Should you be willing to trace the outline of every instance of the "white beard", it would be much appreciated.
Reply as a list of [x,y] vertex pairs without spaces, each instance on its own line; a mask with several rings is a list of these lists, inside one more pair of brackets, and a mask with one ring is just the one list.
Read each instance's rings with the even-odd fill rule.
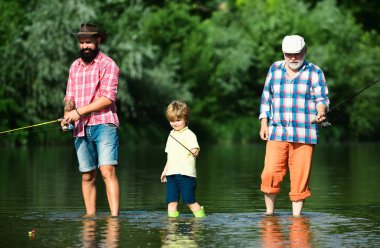
[[304,58],[302,59],[297,62],[288,62],[289,69],[290,68],[294,70],[296,70],[301,67],[304,61]]

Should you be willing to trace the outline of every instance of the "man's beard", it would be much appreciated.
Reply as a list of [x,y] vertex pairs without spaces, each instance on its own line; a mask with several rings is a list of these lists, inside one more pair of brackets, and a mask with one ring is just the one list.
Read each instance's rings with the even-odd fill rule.
[[294,70],[297,70],[298,69],[302,66],[304,62],[305,56],[301,57],[303,58],[297,60],[297,62],[288,62],[289,69],[290,68]]
[[[81,49],[80,52],[80,56],[82,60],[86,63],[89,63],[93,61],[98,54],[99,53],[99,49],[97,46],[94,50],[90,48]],[[85,51],[89,51],[90,52],[85,52]]]

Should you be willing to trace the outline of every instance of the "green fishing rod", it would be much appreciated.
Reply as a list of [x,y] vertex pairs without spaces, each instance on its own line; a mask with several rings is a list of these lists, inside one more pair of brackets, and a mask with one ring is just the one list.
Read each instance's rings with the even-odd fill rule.
[[[56,123],[62,122],[63,120],[62,118],[54,120],[45,122],[44,122],[37,124],[27,126],[14,129],[12,129],[5,131],[0,132],[0,136],[3,135],[9,135],[15,132],[23,130],[32,128],[46,125]],[[66,126],[62,129],[65,130],[63,131],[70,130],[73,128],[72,123],[71,125]]]

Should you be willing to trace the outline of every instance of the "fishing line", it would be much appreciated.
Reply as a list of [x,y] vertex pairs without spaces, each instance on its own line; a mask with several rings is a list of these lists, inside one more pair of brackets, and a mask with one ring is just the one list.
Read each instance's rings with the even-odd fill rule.
[[[359,95],[364,91],[371,87],[380,81],[380,78],[379,78],[359,91],[353,95],[344,100],[340,103],[335,106],[329,110],[326,111],[326,115],[328,113],[330,113],[334,110],[340,107],[353,99]],[[331,125],[331,123],[326,120],[318,124],[322,127],[327,127]],[[335,117],[334,119],[336,119]]]
[[[165,133],[167,132],[163,127],[145,115],[144,114],[144,118],[145,118],[155,125],[157,127],[162,131],[165,131]],[[173,136],[169,133],[169,136],[173,139],[184,148],[188,151],[194,156],[195,156],[195,154],[183,144]]]
[[195,154],[184,145],[173,136],[170,134],[168,135],[175,140],[177,142],[188,151],[194,156]]
[[335,106],[330,110],[327,112],[331,112],[335,109],[346,103],[351,100],[355,97],[357,96],[364,91],[374,85],[380,81],[380,77],[379,79],[370,84],[358,92],[356,93],[352,96],[343,101],[339,104]]

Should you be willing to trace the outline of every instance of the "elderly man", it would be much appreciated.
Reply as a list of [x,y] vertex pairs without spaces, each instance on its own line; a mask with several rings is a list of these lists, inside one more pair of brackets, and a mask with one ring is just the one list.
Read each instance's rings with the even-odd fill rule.
[[99,44],[105,40],[105,33],[101,31],[99,26],[93,24],[83,23],[78,33],[74,33],[78,40],[80,51],[80,57],[72,63],[70,68],[66,91],[66,95],[64,99],[64,118],[61,124],[63,129],[70,123],[75,123],[73,134],[75,138],[75,146],[79,164],[79,170],[82,174],[82,191],[86,209],[86,215],[91,216],[96,214],[96,188],[95,181],[98,168],[105,183],[110,210],[112,216],[118,216],[119,212],[119,185],[115,169],[118,162],[118,149],[119,145],[118,130],[119,123],[115,104],[117,92],[119,72],[119,68],[112,59],[100,51]]
[[326,120],[326,112],[329,106],[328,91],[324,75],[319,67],[305,60],[307,49],[303,37],[296,35],[284,36],[282,44],[282,49],[284,60],[273,63],[268,72],[262,94],[259,119],[261,123],[260,136],[262,140],[266,140],[266,151],[264,168],[261,177],[261,190],[264,194],[266,209],[266,214],[270,215],[274,213],[276,197],[280,190],[280,185],[288,168],[290,175],[290,197],[294,216],[300,216],[303,206],[304,200],[311,195],[309,183],[312,159],[314,147],[318,142],[318,124]]

